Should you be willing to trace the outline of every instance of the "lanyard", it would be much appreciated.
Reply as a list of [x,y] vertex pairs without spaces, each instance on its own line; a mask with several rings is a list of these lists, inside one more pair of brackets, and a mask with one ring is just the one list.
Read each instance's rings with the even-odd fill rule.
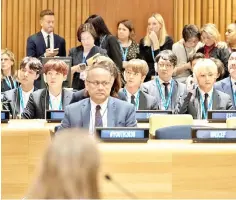
[[[53,110],[52,103],[50,97],[49,98],[49,105],[51,110]],[[62,110],[62,96],[61,99],[60,104],[58,110]]]
[[22,93],[22,88],[20,87],[18,88],[19,90],[20,104],[22,112],[23,112],[24,108],[24,101]]
[[155,60],[154,51],[152,47],[151,46],[151,51],[153,60],[155,63]]
[[236,90],[233,94],[234,101],[235,107],[236,105]]
[[12,87],[11,81],[10,80],[8,76],[4,78],[6,79],[5,80],[9,88],[11,89],[15,88],[16,88],[16,82],[13,80],[12,79],[14,86],[13,84],[13,88]]
[[157,77],[156,79],[156,84],[158,88],[159,92],[160,93],[162,102],[164,102],[164,106],[165,110],[167,110],[169,106],[171,99],[173,88],[173,79],[171,82],[171,86],[170,91],[168,95],[167,102],[162,92],[161,86],[159,81]]
[[85,63],[86,65],[86,57],[83,55],[82,63]]
[[[135,104],[135,109],[138,110],[139,108],[139,102],[140,90],[138,90],[138,93],[136,98],[134,99],[136,99]],[[128,97],[127,92],[128,91],[124,88],[123,87],[123,91],[126,97]]]
[[129,47],[128,46],[125,50],[125,53],[122,46],[121,45],[120,43],[121,54],[122,52],[122,57],[123,61],[126,61],[127,60],[127,56]]
[[[207,119],[207,114],[204,104],[203,98],[201,94],[200,95],[201,106],[202,112],[204,119]],[[213,99],[211,96],[210,101],[208,105],[208,109],[210,109],[212,105]]]
[[100,48],[102,45],[102,44],[104,41],[107,35],[103,36],[100,43]]

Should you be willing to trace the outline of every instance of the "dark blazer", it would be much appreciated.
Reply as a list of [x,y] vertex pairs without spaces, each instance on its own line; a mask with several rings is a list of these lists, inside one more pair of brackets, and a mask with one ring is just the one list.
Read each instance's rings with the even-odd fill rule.
[[[180,98],[182,98],[187,93],[187,89],[185,84],[179,82],[173,79],[174,82],[173,87],[172,95],[171,100],[171,110],[174,111]],[[158,88],[156,84],[156,80],[155,79],[144,83],[143,83],[141,87],[144,92],[152,96],[154,96],[158,103],[159,110],[161,107],[161,96],[159,92]]]
[[[35,57],[38,58],[43,57],[46,50],[46,47],[45,40],[44,40],[42,32],[41,31],[37,33],[28,37],[27,42],[27,47],[26,52],[27,56]],[[54,35],[54,49],[59,48],[59,52],[57,56],[66,56],[66,48],[65,39],[56,34],[52,34]]]
[[[68,56],[71,56],[72,58],[72,66],[79,64],[83,62],[83,47],[82,45],[70,49]],[[72,84],[72,88],[78,90],[84,89],[85,85],[84,86],[84,81],[80,79],[80,73],[75,72],[73,77]],[[101,48],[97,46],[94,46],[90,51],[86,58],[86,60],[92,57],[96,54],[99,53],[103,55],[107,56],[106,51],[106,50]]]
[[[107,108],[107,126],[110,127],[136,127],[137,123],[135,115],[135,107],[131,104],[127,102],[122,101],[116,98],[110,97],[109,98]],[[90,113],[91,109],[90,98],[86,98],[78,102],[68,105],[65,109],[65,115],[60,128],[58,129],[76,127],[80,127],[89,128],[90,121]]]
[[231,79],[229,76],[228,78],[226,78],[220,81],[215,83],[214,87],[215,89],[225,93],[229,95],[231,98],[234,110],[235,108],[236,110],[236,99],[234,99],[233,90]]
[[106,49],[107,53],[107,54],[115,63],[119,69],[121,73],[123,71],[122,56],[119,43],[116,37],[112,35],[107,35],[101,45],[99,40],[96,40],[96,45],[100,46],[101,48]]
[[[158,110],[159,108],[158,104],[157,99],[154,99],[156,98],[140,90],[139,99],[139,106],[138,110]],[[123,89],[120,89],[120,92],[123,92]],[[126,101],[128,101],[127,99],[127,95],[126,97]],[[131,103],[130,101],[129,103]]]
[[[1,92],[4,92],[12,89],[14,88],[10,88],[7,83],[5,79],[3,78],[1,81]],[[19,86],[19,82],[16,82],[16,86],[18,87]]]
[[[201,119],[201,112],[200,97],[200,93],[198,89],[195,89],[192,94],[190,92],[179,101],[178,106],[174,113],[177,114],[190,114],[192,115],[194,119]],[[213,99],[212,110],[232,110],[233,108],[230,96],[218,90],[214,89],[213,92]]]
[[[226,48],[219,48],[215,47],[210,53],[210,57],[211,57],[221,60],[221,61],[224,65],[225,72],[224,77],[224,78],[229,76],[228,67],[228,61],[230,54],[229,50]],[[202,47],[198,49],[198,50],[196,51],[204,54],[204,47]]]
[[[77,102],[84,99],[89,98],[89,96],[85,93],[85,89],[83,89],[79,91],[73,93],[72,98],[70,102],[70,104]],[[121,91],[119,91],[118,94],[118,98],[121,100],[126,101],[126,97],[124,93]]]
[[[4,92],[4,94],[8,102],[8,103],[7,107],[11,114],[14,119],[19,113],[20,115],[20,97],[18,88],[17,88]],[[34,91],[38,90],[36,89],[38,88],[34,88]]]
[[[145,60],[147,63],[149,67],[149,71],[145,79],[145,82],[151,80],[151,75],[152,77],[155,73],[154,65],[154,61],[152,55],[152,50],[150,46],[144,46],[144,38],[142,38],[139,45],[140,55],[141,59]],[[169,36],[166,36],[166,39],[164,45],[160,46],[160,49],[154,51],[154,57],[155,57],[161,52],[159,51],[170,49],[168,50],[172,50],[173,43],[173,39]]]
[[[44,119],[45,117],[45,109],[46,111],[49,107],[49,95],[48,91],[46,96],[46,89],[41,89],[34,92],[30,95],[29,100],[25,109],[24,108],[24,112],[22,114],[22,118],[27,119]],[[74,92],[63,89],[62,92],[62,103],[63,111],[67,105],[69,105],[70,100],[71,102],[72,94]],[[45,100],[46,102],[46,109],[45,106]],[[45,99],[46,97],[46,101]]]

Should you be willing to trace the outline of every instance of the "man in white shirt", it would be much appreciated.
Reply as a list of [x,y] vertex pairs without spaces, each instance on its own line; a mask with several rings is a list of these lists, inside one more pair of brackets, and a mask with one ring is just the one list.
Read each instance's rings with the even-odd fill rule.
[[26,106],[27,103],[30,95],[33,91],[37,90],[38,89],[34,87],[34,82],[39,76],[42,70],[42,65],[40,61],[36,58],[30,57],[26,57],[21,61],[20,65],[20,69],[18,75],[18,77],[20,84],[16,89],[13,89],[5,92],[4,94],[6,98],[9,102],[8,104],[8,108],[10,111],[14,119],[18,114],[21,114]]
[[229,95],[230,95],[231,99],[232,100],[234,109],[236,109],[236,52],[232,52],[234,53],[231,53],[228,63],[228,69],[230,76],[220,81],[215,83],[215,89],[216,89],[225,93]]
[[95,127],[133,127],[137,125],[135,114],[135,106],[129,103],[110,96],[111,91],[114,91],[111,93],[118,93],[121,85],[120,75],[116,66],[112,60],[108,58],[103,56],[99,56],[95,62],[87,69],[87,73],[85,83],[85,87],[91,97],[69,105],[65,110],[65,116],[63,120],[60,128],[64,128],[79,127],[89,128],[90,133],[93,134],[95,131]]
[[216,64],[210,59],[199,59],[196,64],[193,70],[194,76],[196,80],[198,87],[190,92],[184,97],[183,97],[179,103],[178,108],[174,113],[183,114],[191,114],[194,119],[207,119],[207,110],[230,110],[233,108],[230,96],[218,90],[214,89],[213,86],[216,80],[218,72]]
[[158,74],[153,80],[146,82],[142,84],[142,90],[148,94],[154,96],[157,100],[160,110],[174,110],[180,98],[185,95],[186,91],[186,85],[175,80],[172,77],[174,70],[175,67],[177,63],[177,58],[175,54],[170,50],[164,50],[159,53],[155,59],[156,63],[155,64],[155,69]]

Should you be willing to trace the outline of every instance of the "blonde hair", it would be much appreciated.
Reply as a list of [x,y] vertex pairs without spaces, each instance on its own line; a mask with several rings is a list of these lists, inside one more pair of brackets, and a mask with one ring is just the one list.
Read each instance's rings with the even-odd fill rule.
[[142,76],[146,76],[149,70],[147,62],[143,60],[139,59],[130,59],[132,60],[128,61],[127,66],[126,64],[125,69],[130,69],[136,73],[141,73]]
[[[166,38],[167,34],[168,36],[166,29],[164,20],[162,16],[158,13],[154,13],[151,17],[155,18],[160,25],[161,25],[161,29],[159,31],[158,38],[160,46],[164,45]],[[144,45],[147,46],[151,46],[151,41],[149,37],[149,32],[147,27],[147,33],[144,39]]]
[[98,149],[94,138],[91,137],[86,130],[76,129],[65,129],[57,134],[47,149],[43,158],[42,167],[35,183],[31,189],[26,199],[99,199],[98,184],[98,171],[100,163],[100,159]]
[[214,41],[215,39],[215,43],[217,43],[220,39],[220,34],[215,24],[209,23],[207,24],[206,24],[202,27],[200,31],[200,32],[202,36],[203,31],[204,32],[210,36]]
[[[5,54],[8,56],[13,63],[11,67],[11,74],[15,79],[16,77],[16,70],[15,61],[15,57],[12,51],[11,51],[6,48],[7,49],[1,49],[1,56]],[[6,76],[3,74],[3,70],[1,68],[1,79],[2,79]]]

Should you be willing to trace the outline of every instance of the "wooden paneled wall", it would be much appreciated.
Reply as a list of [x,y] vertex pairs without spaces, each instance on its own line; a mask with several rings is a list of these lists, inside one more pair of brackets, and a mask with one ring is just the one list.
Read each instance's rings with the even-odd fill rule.
[[236,19],[236,0],[174,0],[174,37],[176,41],[182,37],[182,30],[185,24],[196,24],[199,28],[203,25],[207,23],[215,23],[221,35],[221,41],[225,40],[225,34],[227,25],[235,21]]
[[60,35],[64,37],[66,41],[66,50],[68,54],[68,49],[77,45],[77,37],[76,35],[78,26],[89,16],[89,0],[1,0],[2,5],[1,8],[1,15],[2,19],[1,24],[2,44],[2,48],[7,48],[13,51],[16,57],[17,63],[26,55],[26,44],[28,36],[37,32],[41,30],[40,23],[40,17],[39,17],[41,10],[46,9],[52,9],[55,14],[55,33]]

